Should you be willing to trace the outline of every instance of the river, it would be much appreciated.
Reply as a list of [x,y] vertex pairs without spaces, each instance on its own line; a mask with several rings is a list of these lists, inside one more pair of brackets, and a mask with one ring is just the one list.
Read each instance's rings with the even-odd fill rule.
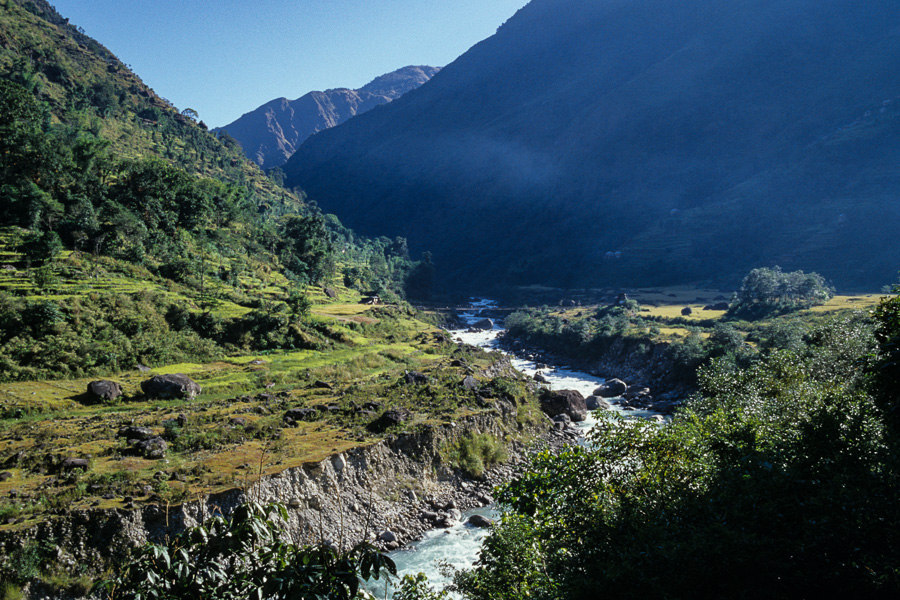
[[[440,571],[439,565],[445,562],[457,568],[470,567],[477,558],[482,539],[488,534],[488,530],[471,527],[464,524],[469,515],[477,513],[491,517],[495,516],[495,511],[489,507],[466,512],[459,523],[448,529],[439,529],[429,532],[424,539],[390,554],[397,566],[399,576],[424,572],[435,589],[440,589],[451,582]],[[559,365],[548,365],[540,370],[549,382],[551,389],[570,389],[579,391],[585,397],[589,396],[605,379]],[[498,335],[505,330],[496,321],[492,330],[486,331],[453,330],[449,332],[455,341],[492,350],[500,350]],[[586,432],[609,411],[619,412],[630,418],[651,417],[659,413],[636,410],[625,412],[616,404],[608,411],[589,412],[587,421],[575,424]],[[490,314],[496,303],[488,299],[473,299],[471,303],[472,308],[460,315],[469,326]],[[511,360],[514,367],[525,374],[533,376],[539,369],[536,362],[513,355]],[[368,589],[379,599],[392,597],[390,587],[383,584]]]

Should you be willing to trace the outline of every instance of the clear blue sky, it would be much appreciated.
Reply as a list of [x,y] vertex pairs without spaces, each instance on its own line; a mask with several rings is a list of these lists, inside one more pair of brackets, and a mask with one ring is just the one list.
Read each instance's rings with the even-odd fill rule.
[[210,127],[222,126],[271,99],[283,97],[294,99],[310,91],[341,87],[358,88],[379,75],[407,65],[445,66],[473,45],[493,34],[500,25],[528,2],[525,0],[78,0],[51,0],[59,12],[130,65],[147,84],[181,109],[193,107]]

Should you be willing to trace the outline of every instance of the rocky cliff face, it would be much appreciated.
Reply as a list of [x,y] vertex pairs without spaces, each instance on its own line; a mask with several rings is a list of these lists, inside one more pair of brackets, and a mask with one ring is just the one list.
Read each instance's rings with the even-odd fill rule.
[[283,525],[286,538],[301,544],[330,540],[346,547],[364,539],[383,543],[375,537],[380,531],[391,530],[402,545],[434,527],[434,522],[421,514],[445,505],[451,499],[462,510],[486,503],[492,484],[510,478],[514,465],[524,460],[527,445],[518,441],[511,443],[509,464],[499,466],[483,480],[470,480],[453,469],[441,457],[442,449],[473,433],[490,433],[502,439],[510,435],[527,440],[548,430],[548,423],[523,428],[517,421],[517,405],[499,400],[493,411],[472,416],[447,426],[427,427],[416,433],[402,434],[314,463],[264,476],[244,489],[234,489],[210,495],[176,506],[146,505],[134,510],[90,510],[67,513],[30,528],[4,532],[0,539],[0,554],[8,556],[32,539],[56,541],[59,562],[64,566],[88,565],[99,570],[113,558],[121,558],[129,549],[149,541],[159,542],[216,514],[227,515],[244,501],[281,502],[289,508],[289,521]]
[[226,131],[239,142],[247,157],[266,169],[282,165],[307,138],[317,132],[339,125],[352,117],[394,100],[427,82],[440,68],[426,66],[409,66],[379,77],[357,90],[341,88],[324,91],[313,91],[295,100],[284,98],[275,99],[216,131]]

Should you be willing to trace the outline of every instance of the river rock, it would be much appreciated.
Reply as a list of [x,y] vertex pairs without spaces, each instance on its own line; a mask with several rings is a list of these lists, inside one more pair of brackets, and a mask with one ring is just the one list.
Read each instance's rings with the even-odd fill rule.
[[431,511],[422,511],[419,515],[421,519],[431,522],[437,521],[439,517],[438,513]]
[[626,383],[618,379],[611,379],[606,381],[593,391],[593,395],[602,398],[611,398],[621,396],[625,393],[628,387]]
[[493,329],[494,325],[493,320],[486,318],[478,321],[470,326],[470,330],[481,331],[489,331]]
[[462,517],[462,512],[455,508],[447,511],[447,517],[452,519],[454,521],[460,521]]
[[123,394],[120,384],[116,382],[108,380],[96,380],[88,384],[87,393],[89,400],[94,401],[110,402],[115,400]]
[[471,516],[467,519],[466,523],[474,527],[479,528],[488,528],[494,526],[494,521],[491,519],[481,515],[476,514]]
[[592,394],[585,399],[587,409],[592,411],[595,410],[606,410],[610,409],[610,404],[601,398]]
[[410,415],[407,411],[400,409],[391,409],[382,414],[379,418],[369,424],[367,428],[374,433],[382,433],[389,428],[394,426],[401,425],[409,419]]
[[644,386],[640,385],[633,385],[628,387],[624,395],[625,398],[629,400],[649,396],[651,391],[649,387]]
[[587,416],[587,409],[585,400],[581,393],[576,390],[560,390],[558,391],[546,391],[542,394],[541,401],[541,408],[543,412],[552,418],[560,414],[566,414],[572,421],[579,422],[586,420]]
[[141,389],[146,396],[153,398],[169,399],[170,398],[179,398],[194,399],[201,391],[201,386],[184,374],[177,373],[175,374],[159,375],[152,378],[141,383]]
[[384,530],[378,536],[380,540],[386,543],[397,542],[397,537],[395,533],[389,530]]
[[539,371],[534,374],[533,379],[538,382],[541,383],[548,384],[551,382]]

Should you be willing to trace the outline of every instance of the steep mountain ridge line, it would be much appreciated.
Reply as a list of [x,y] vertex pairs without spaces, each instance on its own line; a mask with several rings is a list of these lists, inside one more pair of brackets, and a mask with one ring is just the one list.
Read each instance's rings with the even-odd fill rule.
[[[884,209],[885,175],[863,161],[850,135],[827,146],[818,141],[867,112],[876,111],[869,124],[878,132],[869,153],[891,153],[892,106],[880,113],[881,101],[896,98],[900,90],[886,75],[900,62],[896,11],[884,0],[860,8],[844,0],[778,2],[751,0],[725,6],[712,0],[595,3],[534,0],[489,37],[441,71],[427,85],[381,109],[311,138],[285,166],[287,184],[300,186],[329,211],[353,210],[346,218],[363,232],[369,227],[407,236],[414,249],[427,240],[438,265],[453,272],[452,285],[543,283],[558,285],[651,284],[694,282],[733,283],[740,273],[786,255],[791,269],[817,270],[842,285],[874,287],[892,278],[900,254],[888,238],[881,239],[881,255],[856,247],[860,233],[881,223],[872,215]],[[808,246],[789,247],[791,227],[802,222],[824,233],[815,205],[831,205],[842,197],[847,221],[834,242],[836,253],[851,256],[861,269],[819,261]],[[721,213],[712,226],[700,225],[693,212],[718,205]],[[660,252],[643,253],[650,230],[662,245]],[[676,261],[665,249],[688,246],[688,255]],[[500,259],[487,266],[478,261],[486,254]],[[620,252],[617,261],[604,260],[607,252]],[[778,232],[769,231],[762,219],[778,225]],[[673,213],[687,226],[671,224]]]
[[229,124],[213,130],[227,132],[238,141],[247,156],[261,167],[268,169],[283,165],[302,142],[319,131],[333,127],[357,115],[394,100],[427,82],[441,68],[425,66],[407,66],[396,71],[380,76],[358,89],[340,88],[310,92],[294,100],[282,97],[266,103]]

